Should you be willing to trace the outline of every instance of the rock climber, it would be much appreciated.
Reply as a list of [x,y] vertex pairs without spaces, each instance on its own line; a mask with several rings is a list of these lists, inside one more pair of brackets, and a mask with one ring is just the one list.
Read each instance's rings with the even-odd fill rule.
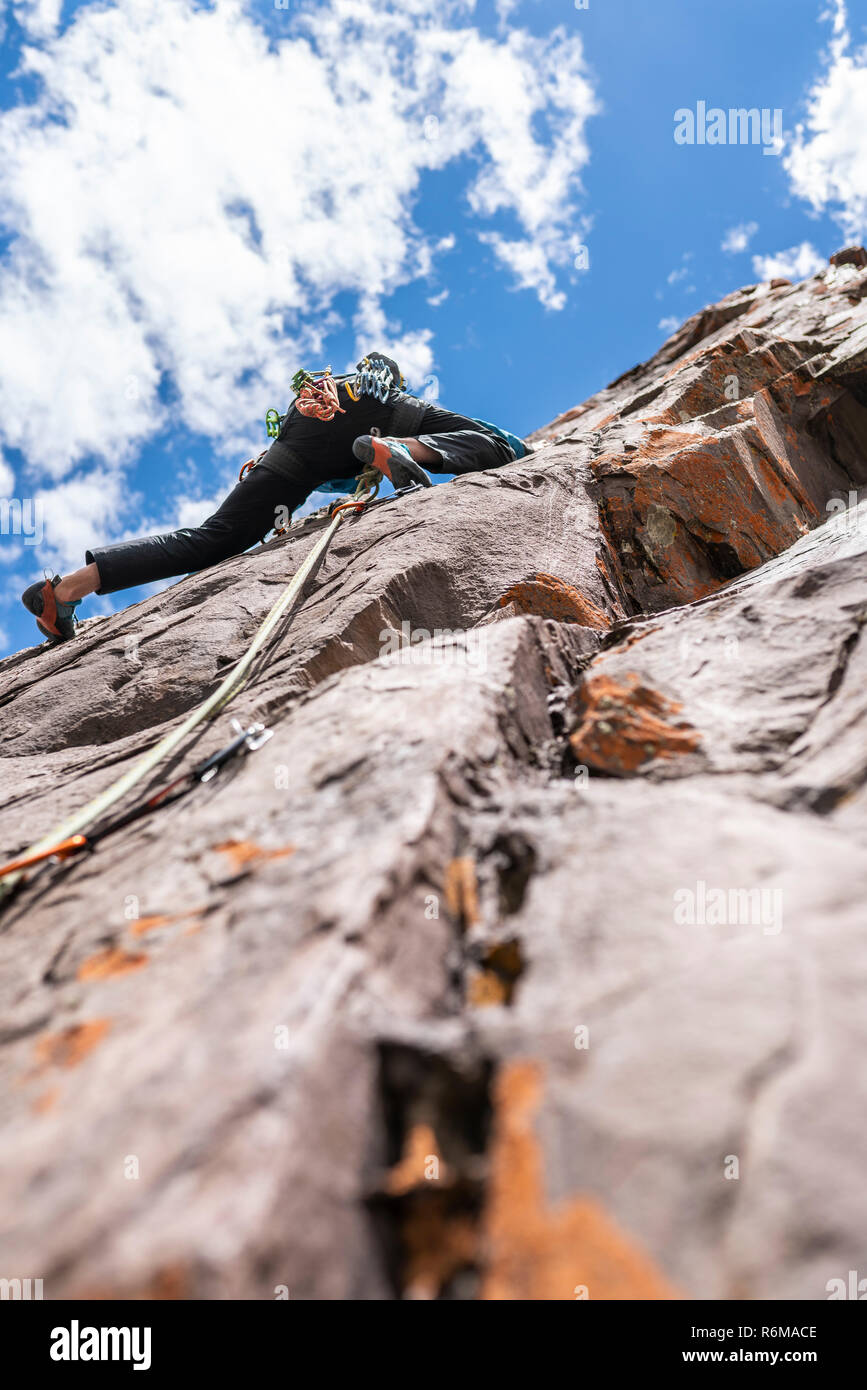
[[314,491],[350,491],[363,466],[373,465],[399,489],[413,483],[432,486],[425,467],[441,473],[463,474],[499,467],[529,452],[522,439],[492,424],[450,412],[408,393],[396,362],[381,353],[370,353],[360,361],[354,374],[334,378],[328,368],[319,373],[298,372],[292,382],[297,396],[283,418],[270,411],[279,425],[272,446],[242,472],[242,477],[216,511],[200,525],[86,550],[84,567],[66,576],[55,575],[29,586],[21,596],[42,634],[54,643],[74,637],[77,605],[90,593],[107,594],[207,568],[246,550],[270,531],[278,508],[288,516]]

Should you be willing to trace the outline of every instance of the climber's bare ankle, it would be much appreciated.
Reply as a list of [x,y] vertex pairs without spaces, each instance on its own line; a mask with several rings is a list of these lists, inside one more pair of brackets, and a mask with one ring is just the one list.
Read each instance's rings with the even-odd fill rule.
[[416,437],[401,438],[397,442],[403,444],[417,463],[430,465],[439,461],[439,454]]
[[91,563],[67,576],[63,577],[55,589],[55,598],[61,602],[74,602],[101,588],[101,580],[97,563]]

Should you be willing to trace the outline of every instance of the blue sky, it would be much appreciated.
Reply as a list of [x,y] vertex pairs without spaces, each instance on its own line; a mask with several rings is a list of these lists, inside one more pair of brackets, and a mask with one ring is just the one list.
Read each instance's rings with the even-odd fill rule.
[[[715,7],[684,0],[507,0],[446,4],[425,0],[322,0],[279,7],[264,0],[124,0],[124,4],[0,0],[0,494],[42,518],[38,545],[6,524],[0,539],[0,653],[32,644],[34,628],[17,595],[45,569],[74,569],[88,544],[199,521],[228,487],[241,461],[264,446],[265,408],[285,406],[291,372],[300,364],[346,367],[365,345],[394,349],[415,387],[451,408],[530,432],[655,351],[676,323],[738,286],[779,274],[801,279],[841,246],[867,236],[867,3],[863,0],[733,0]],[[775,155],[754,144],[679,144],[674,113],[698,104],[782,111],[783,141]],[[83,613],[111,612],[142,593],[86,602]]]

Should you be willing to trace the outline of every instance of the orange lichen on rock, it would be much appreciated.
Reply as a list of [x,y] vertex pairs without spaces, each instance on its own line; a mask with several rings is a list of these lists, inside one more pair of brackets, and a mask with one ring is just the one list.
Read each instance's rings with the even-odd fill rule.
[[116,947],[110,947],[88,958],[80,964],[76,973],[79,980],[84,981],[100,979],[128,973],[137,970],[146,964],[148,957],[143,953],[132,953]]
[[579,1298],[610,1300],[669,1300],[681,1296],[646,1254],[635,1245],[595,1200],[580,1197],[549,1210],[545,1202],[542,1155],[532,1122],[541,1096],[541,1069],[532,1062],[512,1062],[501,1071],[495,1090],[491,1166],[483,1228],[486,1267],[480,1295],[483,1300],[573,1300]]
[[436,1135],[431,1125],[420,1121],[412,1126],[405,1137],[402,1157],[386,1176],[382,1191],[398,1214],[402,1263],[400,1278],[401,1297],[408,1299],[436,1299],[459,1271],[477,1269],[479,1248],[478,1205],[464,1177],[442,1160]]
[[55,1106],[59,1098],[61,1092],[59,1087],[53,1087],[42,1093],[33,1103],[32,1108],[33,1113],[38,1114],[45,1114]]
[[[666,457],[692,445],[702,445],[705,441],[705,437],[692,431],[668,427],[648,429],[642,442],[637,456],[641,461]],[[623,463],[628,464],[630,455],[626,455]]]
[[[597,552],[595,559],[595,565],[607,588],[610,590],[611,594],[615,593],[616,585],[614,577],[604,554]],[[615,599],[614,603],[615,610],[619,618],[623,616],[623,609],[619,599]]]
[[430,1125],[419,1122],[410,1129],[404,1142],[404,1152],[398,1163],[390,1170],[385,1183],[385,1191],[392,1195],[401,1195],[424,1183],[450,1181],[450,1171],[441,1158],[435,1133]]
[[630,775],[651,759],[672,757],[695,751],[701,742],[698,732],[686,722],[673,723],[681,708],[679,703],[644,685],[639,675],[632,672],[625,675],[624,684],[602,673],[587,678],[581,688],[582,722],[569,738],[573,753],[580,764],[614,775]]
[[[729,544],[744,570],[751,568],[795,542],[800,533],[794,524],[792,512],[801,501],[799,486],[795,496],[788,495],[788,509],[773,506],[779,495],[770,498],[762,488],[757,466],[765,456],[764,442],[757,430],[743,425],[737,440],[720,436],[672,456],[659,472],[652,466],[641,472],[632,501],[637,516],[644,517],[652,504],[663,505],[677,515],[693,519],[692,524],[703,538]],[[666,559],[679,560],[678,548],[674,546]],[[684,597],[701,596],[686,589]]]
[[517,981],[523,972],[524,963],[519,941],[511,939],[507,941],[496,943],[485,952],[480,968],[470,975],[467,985],[467,1003],[473,1007],[482,1007],[501,1004],[511,1004]]
[[[674,428],[650,428],[637,448],[600,453],[590,464],[600,486],[599,519],[621,581],[640,609],[703,598],[739,573],[754,568],[791,545],[819,518],[799,475],[800,435],[786,443],[770,412],[770,396],[765,388],[757,390],[753,403],[762,416],[704,436]],[[779,411],[781,397],[789,398],[789,376],[774,381],[774,401]],[[809,474],[809,458],[802,465]]]
[[108,1032],[111,1025],[109,1019],[95,1019],[70,1026],[56,1033],[45,1035],[36,1042],[36,1054],[40,1069],[56,1066],[69,1068],[77,1065],[101,1042]]
[[478,887],[475,862],[471,856],[461,856],[451,860],[446,868],[444,879],[444,894],[448,911],[465,928],[472,926],[479,920],[479,910]]
[[621,642],[615,646],[608,648],[605,654],[607,659],[624,653],[645,640],[659,630],[659,625],[655,624],[632,632]]
[[75,1291],[72,1296],[83,1301],[172,1301],[188,1300],[194,1297],[192,1280],[188,1269],[181,1262],[160,1267],[144,1277],[142,1283],[121,1288],[101,1285],[85,1287]]
[[213,846],[216,851],[226,854],[230,858],[233,868],[238,871],[269,861],[287,857],[295,853],[295,846],[289,845],[271,850],[264,849],[251,841],[231,839]]
[[462,1269],[474,1269],[477,1261],[479,1237],[477,1221],[473,1214],[449,1211],[445,1202],[427,1202],[410,1198],[415,1203],[402,1226],[402,1242],[404,1257],[402,1297],[406,1299],[426,1300],[435,1299],[454,1276]]
[[566,581],[545,573],[537,573],[512,586],[499,599],[500,606],[514,605],[519,613],[575,623],[599,630],[608,629],[611,621],[599,607]]
[[205,909],[198,908],[183,912],[172,914],[157,914],[139,918],[131,923],[130,930],[133,935],[140,936],[164,926],[170,925],[189,918],[200,916]]
[[489,1007],[508,1003],[510,991],[507,981],[493,971],[482,969],[471,974],[467,982],[466,994],[467,1004],[474,1008]]

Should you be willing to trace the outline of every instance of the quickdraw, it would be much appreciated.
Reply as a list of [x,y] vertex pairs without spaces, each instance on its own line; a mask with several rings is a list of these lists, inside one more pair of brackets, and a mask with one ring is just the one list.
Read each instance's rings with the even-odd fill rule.
[[359,365],[354,384],[359,396],[368,395],[385,404],[392,389],[396,384],[392,365],[380,356],[365,357]]
[[237,734],[230,743],[131,808],[121,815],[108,820],[86,835],[78,833],[56,843],[29,852],[0,866],[0,879],[13,874],[20,874],[50,859],[62,862],[85,850],[92,850],[108,836],[182,797],[198,783],[205,783],[213,779],[228,762],[242,751],[255,751],[273,736],[273,731],[256,722],[245,731],[237,720],[233,719],[230,724]]

